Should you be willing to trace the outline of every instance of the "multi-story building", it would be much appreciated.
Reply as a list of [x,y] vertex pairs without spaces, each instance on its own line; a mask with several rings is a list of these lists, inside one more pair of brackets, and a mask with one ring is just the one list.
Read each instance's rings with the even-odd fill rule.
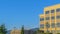
[[11,34],[21,34],[21,30],[13,29],[15,30],[11,30],[10,33]]
[[60,4],[56,4],[58,5],[49,6],[44,8],[44,14],[41,14],[40,17],[40,30],[43,30],[44,32],[48,32],[46,31],[51,32],[55,32],[60,33]]

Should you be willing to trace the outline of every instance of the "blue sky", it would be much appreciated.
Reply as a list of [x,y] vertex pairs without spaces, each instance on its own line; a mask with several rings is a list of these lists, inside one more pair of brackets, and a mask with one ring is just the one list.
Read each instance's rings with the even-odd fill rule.
[[25,27],[26,28],[34,28],[39,27],[39,14],[42,14],[43,12],[43,8],[49,6],[53,5],[58,4],[60,3],[60,0],[0,0],[0,24],[4,24],[5,23],[7,29],[13,29],[14,27],[18,28],[22,28],[21,27],[23,24]]

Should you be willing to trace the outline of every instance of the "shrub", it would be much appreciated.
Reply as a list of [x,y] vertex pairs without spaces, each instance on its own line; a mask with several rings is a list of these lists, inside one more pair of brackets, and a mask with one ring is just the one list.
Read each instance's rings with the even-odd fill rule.
[[60,33],[56,33],[59,34],[60,34]]
[[53,34],[51,33],[43,33],[46,34]]

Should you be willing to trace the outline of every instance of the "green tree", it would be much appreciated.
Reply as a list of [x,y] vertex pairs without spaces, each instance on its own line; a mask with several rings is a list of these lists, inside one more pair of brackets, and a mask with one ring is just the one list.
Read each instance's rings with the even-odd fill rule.
[[36,31],[32,34],[37,34],[37,31]]
[[21,30],[21,34],[24,34],[24,26],[22,26]]
[[43,30],[39,30],[38,28],[37,33],[38,34],[44,34],[44,31]]
[[4,24],[3,23],[0,27],[0,34],[6,34],[7,32],[7,31]]

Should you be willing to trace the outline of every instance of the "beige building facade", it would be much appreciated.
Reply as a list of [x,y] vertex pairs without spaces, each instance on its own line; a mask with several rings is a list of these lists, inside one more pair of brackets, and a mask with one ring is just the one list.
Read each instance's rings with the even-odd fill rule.
[[21,34],[21,30],[11,30],[10,34]]
[[[40,15],[40,30],[44,30],[42,31],[47,32],[47,28],[48,30],[48,32],[55,32],[60,33],[60,4],[56,4],[58,5],[49,6],[44,8],[44,13]],[[47,22],[48,24],[49,25],[46,24]]]

